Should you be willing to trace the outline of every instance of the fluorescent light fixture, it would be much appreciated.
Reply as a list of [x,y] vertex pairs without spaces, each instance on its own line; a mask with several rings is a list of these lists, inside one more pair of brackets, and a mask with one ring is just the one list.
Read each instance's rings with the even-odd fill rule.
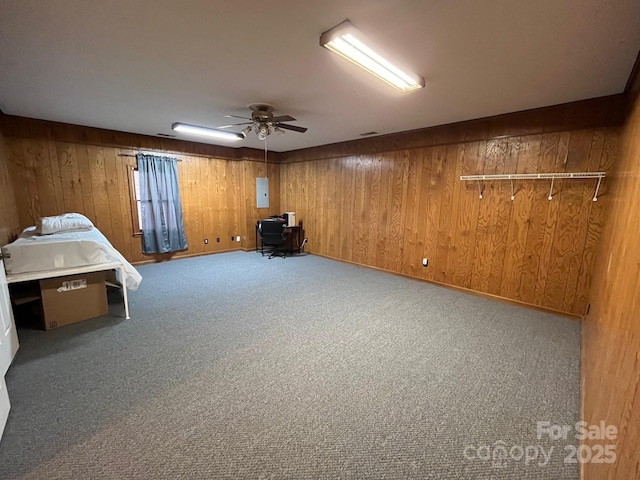
[[244,135],[232,132],[224,131],[216,129],[180,123],[174,123],[171,128],[178,132],[194,135],[210,137],[220,139],[236,141],[244,139]]
[[425,84],[424,79],[400,64],[397,60],[393,60],[379,48],[375,48],[369,39],[346,19],[338,25],[323,33],[320,38],[320,45],[338,54],[372,74],[402,92],[423,88]]

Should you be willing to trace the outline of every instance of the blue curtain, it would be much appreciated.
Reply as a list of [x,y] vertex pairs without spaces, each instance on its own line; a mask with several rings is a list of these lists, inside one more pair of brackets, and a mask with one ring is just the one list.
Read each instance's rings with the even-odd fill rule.
[[144,254],[161,253],[166,253],[188,249],[183,216],[178,180],[176,159],[151,155],[136,154],[139,173],[141,210],[142,238],[142,250]]

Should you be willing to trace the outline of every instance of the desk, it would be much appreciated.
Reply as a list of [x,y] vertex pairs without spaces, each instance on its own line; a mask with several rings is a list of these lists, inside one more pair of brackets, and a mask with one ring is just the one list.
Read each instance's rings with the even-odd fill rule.
[[[294,250],[301,254],[300,243],[301,245],[302,225],[300,224],[292,226],[287,226],[286,229],[287,238],[286,242],[290,255],[293,255]],[[256,244],[255,251],[258,252],[264,253],[263,247],[260,236],[259,231],[259,227],[260,221],[257,221],[255,228],[256,240]]]

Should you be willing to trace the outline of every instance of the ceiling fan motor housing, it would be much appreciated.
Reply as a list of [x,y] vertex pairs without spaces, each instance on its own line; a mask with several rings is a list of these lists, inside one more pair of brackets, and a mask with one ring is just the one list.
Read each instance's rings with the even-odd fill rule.
[[264,123],[268,122],[272,119],[273,115],[269,112],[253,112],[252,115],[252,120],[255,122]]

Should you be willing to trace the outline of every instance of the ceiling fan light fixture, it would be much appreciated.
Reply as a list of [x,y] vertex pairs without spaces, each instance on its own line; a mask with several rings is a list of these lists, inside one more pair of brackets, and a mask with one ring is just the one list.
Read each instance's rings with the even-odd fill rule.
[[258,133],[258,137],[260,140],[264,140],[270,133],[270,128],[268,124],[264,123],[260,123],[257,127]]
[[249,125],[242,130],[242,134],[246,137],[251,131],[253,127],[253,125]]
[[177,122],[172,125],[172,130],[182,133],[219,139],[234,141],[236,141],[244,139],[244,135],[236,133],[205,127],[198,126]]
[[377,47],[359,30],[347,19],[340,24],[325,32],[320,37],[320,45],[350,61],[402,92],[411,91],[425,87],[424,79],[407,68]]

